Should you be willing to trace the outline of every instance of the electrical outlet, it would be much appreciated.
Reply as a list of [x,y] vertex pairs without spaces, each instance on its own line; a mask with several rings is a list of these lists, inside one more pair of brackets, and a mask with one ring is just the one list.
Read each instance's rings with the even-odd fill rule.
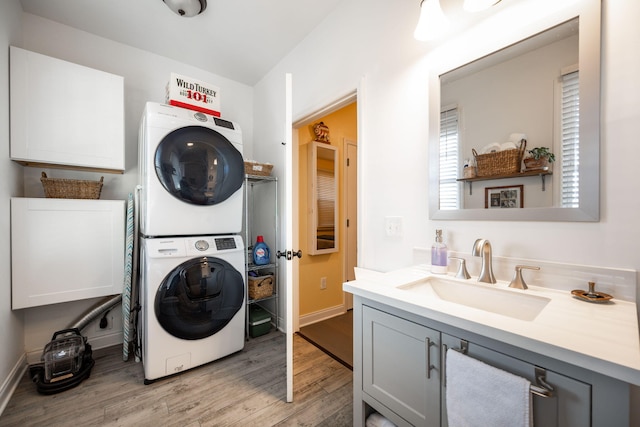
[[96,323],[96,327],[95,331],[97,332],[108,331],[113,329],[114,325],[114,318],[113,314],[109,313],[105,316],[105,318],[107,323],[101,327],[101,323],[102,317],[101,317],[95,321]]
[[385,232],[388,237],[402,237],[403,233],[403,217],[385,217]]
[[327,285],[326,281],[326,277],[322,277],[320,280],[320,289],[322,290],[326,289]]

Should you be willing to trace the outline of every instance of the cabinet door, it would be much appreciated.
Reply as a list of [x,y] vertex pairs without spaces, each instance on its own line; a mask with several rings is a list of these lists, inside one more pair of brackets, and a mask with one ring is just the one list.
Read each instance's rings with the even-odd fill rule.
[[10,46],[10,57],[11,159],[27,163],[41,163],[120,172],[124,170],[124,86],[122,77]]
[[363,306],[363,391],[412,424],[422,426],[440,426],[440,371],[439,350],[440,332],[372,308]]
[[124,272],[125,222],[125,202],[118,200],[96,200],[33,198],[11,198],[12,309],[17,309],[118,294],[122,292]]
[[[541,397],[533,394],[533,415],[535,427],[581,427],[591,425],[591,385],[552,371],[546,371],[546,382],[554,388],[552,397]],[[535,385],[535,365],[473,343],[468,343],[467,355],[476,359],[503,370],[526,378]],[[448,426],[446,408],[446,366],[443,360],[443,372],[442,427]],[[450,348],[461,348],[461,339],[442,333],[443,350]],[[491,389],[486,391],[491,394]]]

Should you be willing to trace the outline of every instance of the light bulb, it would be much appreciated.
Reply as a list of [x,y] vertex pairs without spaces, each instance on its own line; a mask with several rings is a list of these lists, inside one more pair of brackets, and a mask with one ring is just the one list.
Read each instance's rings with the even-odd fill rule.
[[439,0],[423,0],[421,4],[421,10],[419,20],[416,28],[414,32],[414,36],[417,40],[424,41],[432,40],[443,34],[449,26],[449,22],[442,10],[440,5]]
[[470,12],[478,12],[487,9],[496,4],[502,0],[465,0],[463,7],[465,11]]

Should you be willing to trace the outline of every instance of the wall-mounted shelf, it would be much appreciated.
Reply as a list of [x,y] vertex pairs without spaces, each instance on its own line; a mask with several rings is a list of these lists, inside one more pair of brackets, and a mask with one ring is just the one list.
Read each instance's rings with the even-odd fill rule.
[[552,171],[548,170],[530,170],[517,173],[507,174],[503,174],[470,178],[461,178],[457,179],[457,181],[469,183],[469,195],[472,195],[472,182],[477,181],[496,180],[500,179],[515,178],[536,176],[540,176],[542,183],[542,191],[545,191],[545,177],[548,175],[552,175]]

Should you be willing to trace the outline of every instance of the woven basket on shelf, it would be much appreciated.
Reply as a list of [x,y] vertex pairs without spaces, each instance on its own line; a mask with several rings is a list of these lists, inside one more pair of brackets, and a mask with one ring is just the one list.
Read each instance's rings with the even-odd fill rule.
[[84,199],[99,199],[103,183],[104,177],[101,177],[99,181],[78,180],[70,179],[60,179],[48,178],[45,172],[42,172],[41,180],[46,198]]
[[526,145],[526,140],[522,139],[519,148],[500,151],[484,154],[478,154],[474,148],[472,150],[476,163],[476,173],[478,177],[501,175],[519,173],[521,169],[521,164]]
[[273,275],[265,275],[256,277],[248,276],[248,292],[249,298],[253,300],[265,298],[273,295]]
[[254,162],[246,162],[245,160],[244,164],[245,174],[250,175],[266,176],[270,176],[273,166],[274,165]]

